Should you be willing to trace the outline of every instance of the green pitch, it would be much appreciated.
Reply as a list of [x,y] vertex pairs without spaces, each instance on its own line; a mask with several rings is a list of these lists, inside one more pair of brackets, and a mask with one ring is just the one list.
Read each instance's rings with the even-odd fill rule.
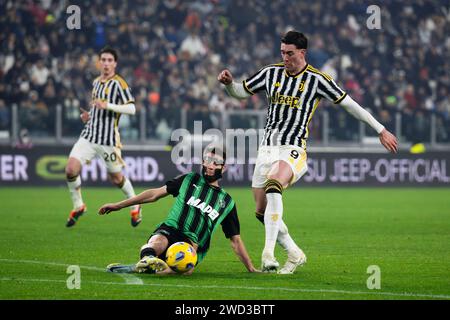
[[[128,277],[104,272],[106,265],[113,262],[132,263],[137,261],[140,246],[145,243],[151,231],[165,216],[174,198],[168,197],[155,204],[144,205],[144,221],[134,230],[130,225],[129,211],[125,210],[100,217],[96,212],[101,204],[122,199],[122,193],[116,189],[84,188],[83,195],[89,211],[72,230],[64,227],[71,203],[66,188],[2,188],[0,192],[1,206],[0,223],[0,299],[252,299],[256,300],[275,299],[450,299],[450,189],[291,189],[284,193],[284,218],[293,237],[307,254],[308,262],[293,275],[248,274],[232,251],[229,243],[219,228],[213,238],[210,252],[192,276],[171,276],[139,275]],[[264,228],[254,217],[254,207],[250,189],[227,189],[236,200],[241,223],[242,236],[256,266],[260,266],[260,256],[264,243]],[[367,272],[368,266],[379,266],[381,289],[368,290],[367,281],[372,274]],[[67,281],[73,274],[67,271],[69,265],[80,266],[80,289],[68,289]],[[282,265],[285,259],[284,252],[277,246],[277,257]]]

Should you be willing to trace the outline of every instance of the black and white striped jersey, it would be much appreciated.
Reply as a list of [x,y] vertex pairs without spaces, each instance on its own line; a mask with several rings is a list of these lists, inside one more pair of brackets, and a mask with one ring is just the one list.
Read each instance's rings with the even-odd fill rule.
[[265,91],[269,105],[263,138],[260,144],[269,146],[274,145],[293,145],[306,148],[306,140],[308,137],[308,126],[321,98],[325,98],[335,103],[339,103],[345,98],[346,94],[334,81],[330,76],[318,70],[307,64],[304,69],[295,75],[290,76],[282,63],[267,66],[258,71],[256,74],[243,81],[243,85],[247,92],[252,95],[261,91]]
[[[105,110],[92,107],[89,111],[90,118],[81,133],[81,137],[85,138],[92,143],[103,145],[121,147],[118,125],[121,114],[110,110]],[[112,104],[122,105],[123,104],[134,103],[134,99],[127,83],[123,78],[116,74],[108,80],[103,80],[99,77],[93,81],[92,100],[100,99]]]

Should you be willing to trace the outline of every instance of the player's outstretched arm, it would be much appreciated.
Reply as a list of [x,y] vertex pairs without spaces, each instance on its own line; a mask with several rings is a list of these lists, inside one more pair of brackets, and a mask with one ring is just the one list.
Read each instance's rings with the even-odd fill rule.
[[116,203],[112,203],[106,204],[101,207],[98,212],[100,215],[107,214],[113,211],[117,211],[123,208],[139,204],[154,202],[168,195],[167,188],[168,187],[164,186],[159,188],[153,189],[149,189],[133,197]]
[[260,270],[259,270],[254,267],[250,257],[240,236],[241,235],[235,235],[230,238],[232,248],[241,261],[245,266],[249,272],[260,272]]
[[396,137],[391,133],[368,112],[349,96],[347,95],[339,104],[344,107],[344,109],[358,119],[365,122],[375,130],[376,130],[379,135],[380,141],[385,148],[392,153],[396,153],[398,150],[398,142]]
[[218,81],[225,85],[226,90],[230,96],[231,96],[238,99],[245,99],[251,96],[245,89],[242,83],[239,83],[233,82],[233,77],[230,71],[226,69],[220,73],[218,77]]

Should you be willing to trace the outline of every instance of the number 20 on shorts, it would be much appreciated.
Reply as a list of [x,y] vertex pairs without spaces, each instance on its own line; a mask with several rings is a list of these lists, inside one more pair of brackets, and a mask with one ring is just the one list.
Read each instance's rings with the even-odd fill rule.
[[112,161],[110,162],[115,162],[117,160],[117,156],[115,152],[110,153],[112,154],[104,153],[103,157],[105,161],[105,162]]

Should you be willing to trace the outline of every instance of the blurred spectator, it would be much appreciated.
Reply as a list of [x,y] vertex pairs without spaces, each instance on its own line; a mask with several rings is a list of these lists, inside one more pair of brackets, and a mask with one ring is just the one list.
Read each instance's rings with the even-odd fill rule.
[[[443,13],[448,6],[448,1],[423,0],[404,4],[398,1],[382,2],[382,30],[366,29],[366,2],[348,0],[301,2],[260,0],[139,0],[108,3],[104,0],[78,2],[82,13],[81,30],[67,30],[65,18],[66,1],[5,1],[0,2],[1,16],[0,21],[0,99],[5,104],[0,109],[1,126],[11,127],[5,122],[14,102],[19,106],[21,126],[27,127],[31,135],[54,135],[54,116],[57,104],[63,105],[64,135],[77,135],[80,129],[79,106],[88,107],[93,77],[98,73],[96,66],[98,50],[107,44],[120,49],[120,73],[133,88],[138,110],[146,109],[147,133],[148,138],[167,137],[167,132],[180,125],[181,109],[191,113],[187,120],[203,119],[207,126],[220,126],[221,116],[205,116],[209,112],[219,112],[228,109],[265,109],[265,97],[255,96],[243,102],[223,96],[223,88],[216,83],[217,72],[224,66],[228,66],[238,80],[247,77],[255,68],[280,61],[279,36],[289,29],[296,29],[305,33],[310,40],[307,61],[332,76],[354,99],[391,124],[397,111],[402,114],[402,137],[408,141],[429,138],[430,116],[437,115],[440,139],[450,143],[450,97],[450,48],[449,25]],[[338,139],[353,139],[347,126],[353,120],[324,100],[319,109],[330,110],[330,132]],[[131,120],[129,127],[137,130],[136,118]]]
[[47,82],[48,77],[50,72],[42,60],[40,60],[35,64],[33,65],[30,71],[30,76],[33,84],[39,87],[44,86]]
[[395,132],[395,119],[392,113],[385,109],[384,109],[382,110],[381,110],[377,118],[389,131],[394,132]]
[[11,117],[9,109],[7,108],[4,100],[0,99],[0,131],[7,130],[11,129],[10,128],[10,125]]
[[72,90],[65,91],[65,97],[62,101],[63,107],[63,136],[74,136],[78,134],[81,130],[83,126],[82,122],[80,120],[80,115],[81,113],[80,108],[88,110],[88,106],[82,106],[79,101],[75,96]]
[[426,116],[429,115],[424,111],[420,110],[415,113],[414,118],[415,118],[414,122],[412,122],[413,131],[412,138],[412,142],[413,144],[418,143],[422,143],[426,141],[430,141],[430,136],[429,138],[430,130],[430,118]]
[[417,101],[414,90],[414,86],[412,85],[408,85],[406,89],[403,97],[406,101],[407,103],[406,107],[414,110],[415,109],[417,108]]
[[27,129],[31,135],[40,136],[48,136],[49,133],[48,126],[51,125],[47,118],[48,116],[48,111],[46,105],[41,101],[40,101],[36,92],[32,91],[29,98],[21,103],[19,110],[20,125],[22,129]]
[[187,59],[197,59],[206,54],[206,48],[198,34],[194,31],[193,31],[182,41],[180,49],[180,53],[182,56],[186,55]]
[[27,129],[21,129],[19,133],[19,140],[15,146],[17,148],[23,149],[27,149],[32,148],[33,145],[32,142],[30,135]]

